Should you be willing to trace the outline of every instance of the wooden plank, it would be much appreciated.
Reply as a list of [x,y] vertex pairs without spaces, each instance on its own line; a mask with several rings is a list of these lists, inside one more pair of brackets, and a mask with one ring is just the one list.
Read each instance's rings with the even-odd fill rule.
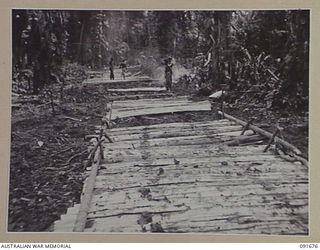
[[119,141],[113,139],[114,143],[110,147],[111,150],[118,150],[137,149],[141,150],[149,148],[151,150],[156,150],[161,147],[184,146],[200,146],[205,148],[209,145],[220,143],[222,146],[222,143],[226,143],[231,140],[232,140],[232,136],[227,137],[227,136],[222,137],[218,135],[206,136],[208,135],[198,135],[194,136],[186,136],[158,138],[154,138],[149,140],[147,145],[141,144],[139,139],[135,140]]
[[168,130],[164,132],[160,130],[156,131],[152,131],[150,132],[146,130],[142,133],[138,133],[126,134],[123,135],[119,134],[115,136],[111,132],[110,136],[116,141],[138,140],[146,139],[165,138],[176,137],[191,136],[195,136],[212,134],[212,135],[224,133],[229,132],[237,132],[241,133],[241,126],[226,126],[224,127],[220,127],[204,130],[197,130],[191,129],[187,130],[187,129],[181,131],[177,130],[173,131]]
[[213,145],[209,145],[206,147],[202,147],[202,144],[197,147],[189,146],[174,146],[166,148],[162,147],[156,149],[156,150],[145,148],[141,150],[131,149],[127,149],[120,152],[112,149],[104,152],[107,157],[106,161],[110,160],[119,159],[122,157],[123,162],[128,158],[132,157],[132,160],[137,159],[135,160],[147,159],[152,160],[180,158],[182,161],[184,157],[187,159],[191,157],[195,158],[197,157],[201,158],[206,156],[210,158],[216,157],[221,158],[225,157],[226,161],[238,156],[252,156],[256,155],[258,157],[265,155],[265,153],[261,152],[259,147],[254,148],[253,146],[244,146],[234,147],[228,150],[228,146]]
[[134,92],[162,92],[166,91],[166,88],[164,87],[137,87],[133,88],[124,88],[108,89],[108,92],[114,93],[121,92],[127,93]]
[[114,107],[118,110],[125,110],[133,108],[139,109],[138,108],[148,108],[152,107],[155,108],[161,106],[172,106],[189,105],[208,102],[209,101],[206,101],[194,102],[184,97],[168,97],[170,98],[153,99],[155,98],[149,99],[130,100],[120,101],[115,101],[114,103]]
[[[143,199],[141,199],[140,187],[124,189],[114,191],[110,190],[104,192],[97,190],[93,200],[93,206],[90,213],[94,213],[95,209],[102,210],[106,207],[110,211],[118,206],[120,202],[124,204],[118,209],[127,209],[137,207],[150,207],[158,205],[189,203],[194,199],[201,198],[201,203],[211,206],[214,204],[219,204],[223,207],[226,202],[226,207],[233,205],[237,207],[243,205],[259,205],[277,203],[283,203],[297,209],[304,206],[308,202],[306,188],[306,184],[298,186],[294,186],[290,184],[284,185],[280,185],[272,191],[268,191],[258,184],[242,185],[237,185],[231,186],[231,189],[225,186],[219,187],[212,185],[200,185],[190,185],[190,189],[186,190],[186,185],[176,185],[174,189],[169,189],[163,186],[153,187],[150,188],[150,197]],[[257,193],[253,193],[252,190],[257,190]],[[286,197],[286,201],[282,199]]]
[[141,99],[135,100],[127,100],[114,102],[120,105],[125,106],[131,105],[133,104],[139,106],[143,105],[146,103],[154,103],[155,101],[168,102],[174,102],[172,101],[179,102],[184,102],[188,101],[192,102],[192,100],[187,96],[169,96],[171,97],[161,98],[161,100],[156,100],[152,98]]
[[[268,186],[265,186],[258,182],[258,176],[255,176],[256,180],[247,178],[236,181],[228,180],[227,182],[223,182],[223,178],[219,181],[215,182],[211,180],[197,180],[193,179],[171,180],[163,181],[156,183],[146,181],[138,185],[134,185],[139,182],[134,183],[132,179],[125,185],[120,185],[116,183],[111,183],[106,186],[100,181],[95,191],[95,196],[100,198],[107,199],[111,209],[111,202],[110,198],[102,198],[110,195],[111,193],[115,193],[119,196],[122,192],[124,198],[119,198],[119,202],[127,201],[124,194],[128,195],[134,192],[138,194],[141,188],[151,189],[148,197],[144,199],[149,201],[147,202],[165,200],[170,203],[175,200],[182,200],[196,198],[200,195],[205,202],[205,196],[209,200],[214,199],[216,195],[220,197],[216,198],[217,202],[221,197],[225,197],[228,199],[236,193],[238,189],[244,188],[250,190],[249,203],[253,203],[254,197],[258,197],[262,204],[263,202],[261,195],[263,196],[270,195],[270,199],[276,199],[277,197],[282,200],[284,195],[288,196],[297,185],[301,197],[296,197],[292,202],[296,203],[302,196],[307,202],[307,197],[308,181],[303,179],[294,180],[294,175],[288,182],[282,183],[279,179],[272,179]],[[280,186],[286,184],[288,185],[285,188],[286,191],[280,196],[280,195],[268,194],[270,193],[276,193]],[[262,191],[264,189],[273,191],[265,195]],[[145,198],[141,196],[136,197],[136,201],[140,202],[140,198]],[[134,200],[135,195],[129,195],[130,199]],[[159,191],[156,190],[161,190],[161,195],[157,195]],[[187,190],[193,190],[190,194]],[[206,192],[212,192],[211,196]],[[252,185],[247,185],[249,181]],[[140,182],[144,180],[139,179]],[[123,178],[121,181],[125,181]],[[99,198],[95,198],[96,201]]]
[[[153,147],[157,147],[169,145],[196,145],[215,144],[219,143],[223,146],[223,143],[227,142],[238,136],[239,132],[238,130],[229,132],[217,133],[210,135],[186,135],[172,137],[168,137],[148,138],[148,146]],[[141,145],[141,139],[137,138],[126,138],[125,141],[123,137],[121,142],[119,141],[116,136],[111,138],[116,144],[111,145],[117,147],[119,146],[122,147],[129,144],[129,148],[137,146],[144,147],[144,145]]]
[[168,108],[189,107],[195,107],[199,106],[200,107],[208,103],[204,102],[198,102],[196,103],[190,102],[186,103],[176,104],[169,104],[171,103],[165,104],[161,103],[155,104],[150,105],[146,104],[140,107],[132,105],[129,105],[125,107],[120,107],[115,104],[115,106],[114,107],[116,112],[120,113],[125,112],[146,110],[153,109],[163,108],[170,109]]
[[124,111],[118,110],[115,106],[114,114],[113,112],[112,120],[116,119],[117,118],[123,118],[132,116],[151,115],[159,114],[174,113],[182,112],[201,111],[210,111],[211,109],[210,103],[207,101],[203,101],[205,102],[192,103],[183,105],[167,107],[160,104],[159,103],[159,107],[152,108],[146,109],[142,108],[130,111]]
[[[116,172],[121,171],[122,168],[129,168],[133,171],[137,171],[139,172],[142,168],[147,167],[154,168],[158,168],[166,166],[173,166],[174,162],[173,158],[166,158],[147,161],[142,159],[133,161],[124,160],[120,157],[117,159],[113,159],[113,162],[107,163],[103,163],[103,168],[108,167],[112,171]],[[200,166],[207,163],[213,165],[222,166],[222,162],[225,162],[226,160],[225,156],[200,157],[195,156],[191,156],[185,159],[181,159],[179,158],[181,169],[184,170],[185,166],[190,166],[194,167],[196,165]],[[230,165],[236,164],[240,165],[242,163],[247,164],[247,169],[252,162],[256,162],[260,163],[263,161],[270,162],[271,165],[273,161],[282,160],[281,158],[270,155],[259,155],[259,161],[256,156],[252,155],[244,155],[242,156],[238,156],[230,157],[227,162],[231,162]],[[291,163],[295,168],[299,167],[298,163]],[[279,169],[281,165],[278,163]],[[228,171],[222,169],[220,171]],[[308,175],[305,172],[304,175]]]
[[[193,220],[191,224],[187,214],[183,217],[169,216],[155,215],[152,217],[155,222],[161,223],[165,233],[194,233],[195,231],[201,233],[233,234],[276,234],[280,235],[301,234],[307,234],[304,230],[300,228],[300,226],[290,223],[290,220],[280,219],[282,220],[269,220],[265,223],[257,223],[248,225],[247,223],[238,224],[235,222],[231,222],[227,219],[215,218],[218,220],[212,219],[205,223],[195,223]],[[138,214],[127,216],[101,219],[94,223],[94,227],[86,229],[86,232],[92,232],[96,231],[101,232],[133,232],[137,233],[150,232],[150,223],[142,227],[136,223],[139,218]],[[234,214],[226,215],[224,218],[232,216]],[[204,210],[198,212],[209,212]],[[106,229],[106,225],[108,225]]]
[[[118,175],[117,178],[126,178],[136,172],[138,176],[143,175],[143,178],[149,174],[153,177],[157,176],[171,178],[171,176],[192,175],[196,175],[200,177],[220,178],[221,175],[224,178],[235,178],[240,179],[244,176],[256,177],[258,176],[262,177],[266,175],[266,178],[280,176],[285,177],[289,175],[297,176],[306,176],[306,173],[301,170],[296,170],[296,165],[288,162],[281,162],[281,165],[277,159],[272,160],[246,161],[233,161],[235,160],[228,161],[226,165],[224,160],[220,159],[220,160],[195,163],[189,163],[187,162],[179,165],[172,163],[160,165],[146,163],[141,165],[134,162],[130,165],[126,164],[114,166],[111,164],[107,166],[111,166],[105,169],[106,165],[102,165],[102,169],[99,170],[99,177],[96,179],[105,178],[109,175],[115,176]],[[161,167],[162,173],[158,174]]]
[[[167,123],[163,123],[151,125],[135,126],[129,127],[113,128],[109,130],[111,133],[115,132],[124,133],[128,131],[130,131],[127,133],[131,133],[131,131],[142,130],[164,129],[171,128],[181,129],[186,128],[194,128],[210,126],[220,126],[236,124],[237,123],[231,122],[230,121],[226,119],[224,120],[220,120],[216,121],[216,120],[211,121],[195,122],[185,122]],[[100,129],[102,127],[97,125],[96,129]]]
[[[163,198],[166,196],[169,200],[182,199],[190,199],[195,198],[200,195],[204,198],[206,197],[213,202],[215,198],[231,199],[232,198],[242,200],[252,201],[257,198],[262,201],[264,195],[268,196],[269,201],[274,200],[283,200],[283,196],[286,196],[292,200],[286,199],[291,204],[296,204],[298,198],[301,200],[308,200],[308,181],[303,179],[299,180],[295,180],[293,176],[289,181],[282,181],[279,174],[277,178],[278,182],[270,183],[263,182],[260,175],[243,177],[238,180],[239,177],[235,176],[227,178],[227,183],[223,183],[223,177],[216,182],[214,180],[182,179],[168,179],[164,178],[151,182],[147,181],[143,183],[136,182],[136,186],[129,177],[130,183],[124,183],[121,185],[111,176],[105,180],[109,180],[108,185],[103,185],[104,178],[96,182],[98,184],[93,201],[108,202],[112,203],[123,202],[123,199],[128,199],[132,202],[139,202],[141,197],[152,202],[158,201],[157,198]],[[142,197],[139,191],[142,188],[149,188],[151,197]],[[232,178],[237,179],[232,185]],[[249,177],[252,179],[250,182]],[[241,196],[247,196],[242,198]]]
[[87,219],[87,217],[91,204],[92,194],[94,189],[95,181],[97,174],[99,165],[102,158],[100,157],[102,156],[99,150],[96,149],[100,146],[99,145],[104,141],[104,139],[100,139],[100,141],[96,143],[93,153],[95,156],[96,161],[94,161],[94,163],[91,169],[90,174],[85,183],[84,192],[82,197],[81,198],[81,204],[75,222],[73,229],[74,232],[81,232],[84,230]]
[[111,101],[115,101],[132,100],[146,99],[149,98],[158,99],[166,97],[168,97],[172,96],[172,93],[167,93],[167,92],[165,93],[155,93],[137,94],[136,93],[130,94],[126,93],[125,95],[120,95],[118,94],[113,96],[109,96],[109,98]]
[[159,129],[157,128],[150,128],[134,129],[123,131],[110,131],[110,135],[115,137],[121,135],[128,135],[132,134],[139,135],[147,133],[159,133],[159,131],[166,131],[166,130],[171,133],[176,133],[181,132],[179,133],[185,132],[186,134],[191,131],[197,132],[195,131],[202,132],[204,135],[206,131],[209,137],[210,136],[212,132],[219,129],[221,131],[224,126],[229,127],[227,128],[235,127],[239,128],[240,126],[235,125],[231,123],[225,123],[221,126],[222,125],[216,126],[206,125],[194,127],[190,126],[180,127],[171,127]]
[[[116,141],[113,136],[113,138],[112,138],[114,142],[111,146],[110,144],[110,149],[115,150],[138,149],[157,147],[157,148],[161,147],[170,146],[177,146],[182,145],[180,146],[195,145],[203,145],[217,143],[223,141],[217,136],[212,136],[202,135],[200,136],[186,136],[167,138],[160,138],[152,139],[148,141],[148,145],[144,145],[140,143],[140,140]],[[227,141],[227,137],[225,137],[225,141]]]
[[[204,195],[199,191],[182,196],[175,196],[165,193],[165,195],[159,197],[153,196],[155,193],[153,189],[149,199],[141,199],[137,190],[134,192],[122,191],[122,196],[119,200],[119,195],[115,196],[111,193],[100,194],[101,198],[95,201],[95,205],[93,206],[89,216],[92,218],[96,216],[103,217],[110,217],[117,216],[120,214],[124,215],[130,211],[136,214],[148,211],[148,213],[164,213],[169,210],[177,212],[186,212],[187,208],[194,210],[193,212],[193,218],[198,217],[195,211],[196,210],[204,208],[216,210],[210,213],[206,213],[202,216],[222,217],[224,210],[214,209],[216,207],[222,208],[222,207],[234,209],[235,211],[245,207],[251,207],[256,209],[261,207],[290,208],[297,211],[308,206],[308,199],[297,199],[299,196],[293,196],[288,193],[284,193],[281,197],[274,199],[275,196],[267,194],[263,194],[263,196],[257,195],[242,196],[230,195],[223,195],[225,192],[216,192],[216,195],[210,197],[209,192],[215,189],[209,188],[204,191]],[[295,200],[299,202],[288,202],[284,201],[283,198]],[[181,210],[175,210],[178,206]],[[298,193],[301,195],[306,195],[303,193]],[[289,190],[290,186],[286,189]]]
[[[134,106],[133,105],[125,107],[119,107],[115,106],[115,107],[117,110],[117,112],[124,112],[141,110],[154,109],[159,108],[159,107],[161,104],[161,103],[157,103],[159,104],[147,104],[140,107]],[[206,102],[196,102],[198,103],[192,102],[186,102],[188,103],[183,103],[179,104],[175,103],[170,103],[162,104],[163,107],[167,108],[179,107],[184,106],[193,106],[202,105]]]
[[296,165],[289,162],[279,162],[277,158],[273,159],[271,157],[253,161],[251,158],[245,160],[240,158],[232,159],[225,164],[224,158],[217,159],[215,158],[188,162],[181,163],[178,165],[172,161],[162,164],[144,162],[145,163],[133,162],[125,162],[121,164],[117,163],[109,164],[103,164],[99,172],[100,176],[96,179],[105,178],[105,175],[109,175],[113,177],[117,177],[117,175],[121,175],[126,176],[126,174],[132,175],[132,173],[143,174],[149,173],[153,176],[158,175],[160,167],[162,170],[161,177],[164,177],[168,175],[175,176],[176,173],[181,175],[181,173],[191,175],[196,175],[205,173],[209,173],[214,178],[221,175],[225,178],[229,178],[233,177],[240,178],[244,175],[260,176],[268,172],[268,176],[272,176],[276,174],[280,176],[284,176],[288,174],[293,174],[301,176],[306,176],[307,174],[305,170],[299,169]]
[[[99,182],[97,182],[96,193],[100,193],[112,191],[117,191],[134,189],[138,189],[142,187],[147,187],[153,190],[155,188],[164,187],[176,191],[180,186],[184,188],[188,187],[192,188],[191,190],[196,191],[201,186],[209,187],[217,189],[224,187],[231,189],[234,188],[235,193],[238,186],[248,186],[248,183],[253,184],[257,184],[260,188],[265,187],[271,190],[277,190],[278,185],[285,184],[294,185],[301,184],[307,187],[308,179],[298,174],[285,174],[288,180],[282,181],[279,174],[275,173],[272,176],[269,172],[259,173],[247,173],[246,171],[242,171],[243,175],[239,176],[235,174],[211,174],[206,176],[200,172],[190,171],[196,174],[196,177],[189,174],[184,174],[181,172],[176,171],[177,175],[158,175],[157,168],[152,171],[141,172],[141,178],[137,179],[134,173],[128,174],[129,178],[123,178],[119,176],[119,180],[123,181],[127,180],[127,182],[112,182],[106,186],[103,182],[110,178],[101,178]],[[264,179],[264,181],[260,180]]]
[[134,107],[137,108],[154,107],[158,107],[162,105],[169,106],[167,105],[175,106],[193,104],[207,102],[205,101],[193,102],[193,101],[183,98],[179,100],[173,97],[169,97],[171,98],[165,98],[157,99],[151,98],[153,99],[145,99],[133,100],[127,101],[129,100],[121,101],[115,101],[114,103],[114,107],[120,110],[121,109],[125,110],[125,109]]
[[[155,100],[154,98],[146,99],[132,100],[120,101],[116,101],[115,104],[117,108],[117,106],[124,107],[132,106],[139,107],[144,107],[149,105],[154,106],[159,106],[160,103],[177,105],[181,104],[196,103],[198,103],[183,97],[177,98],[179,97],[171,97],[167,98],[162,98],[158,100],[158,99]],[[202,102],[204,101],[199,101]]]
[[133,84],[141,82],[149,82],[158,81],[153,79],[152,79],[149,77],[137,77],[131,78],[132,77],[125,79],[119,79],[111,80],[107,78],[98,78],[88,79],[82,83],[85,84],[101,84],[118,83],[116,84],[126,83]]

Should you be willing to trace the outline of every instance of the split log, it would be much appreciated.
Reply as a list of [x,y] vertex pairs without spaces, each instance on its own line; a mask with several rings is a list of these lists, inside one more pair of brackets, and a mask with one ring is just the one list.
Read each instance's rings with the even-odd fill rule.
[[102,84],[107,84],[116,83],[120,84],[125,83],[131,83],[131,84],[143,82],[155,82],[159,80],[157,79],[153,79],[149,77],[135,77],[137,78],[123,79],[115,79],[117,80],[102,79],[104,78],[100,79],[99,78],[93,79],[88,79],[82,83],[84,84],[82,85]]
[[[90,216],[90,219],[109,218],[107,217],[119,217],[127,215],[140,215],[144,212],[139,211],[137,212],[132,211],[134,212],[122,212],[113,214],[99,215],[94,216]],[[153,215],[158,214],[162,214],[179,213],[183,212],[188,211],[188,208],[176,208],[178,209],[165,210],[157,211],[153,211],[149,213]],[[93,213],[96,213],[100,211],[98,211],[93,211]]]
[[136,87],[134,88],[122,88],[108,89],[108,92],[112,93],[116,93],[121,92],[121,93],[136,92],[165,92],[166,90],[166,88],[162,87]]
[[96,154],[97,149],[104,140],[105,139],[102,139],[98,142],[97,142],[92,152],[93,157],[94,159],[96,155],[97,160],[94,164],[90,172],[90,174],[87,180],[86,179],[86,183],[83,195],[81,200],[81,204],[79,210],[73,229],[74,232],[83,232],[86,223],[89,210],[91,203],[92,198],[92,194],[94,187],[97,174],[101,159],[102,159],[100,151]]
[[237,146],[242,144],[253,143],[265,139],[265,137],[260,135],[245,136],[241,135],[242,136],[239,136],[230,142],[227,143],[228,146]]

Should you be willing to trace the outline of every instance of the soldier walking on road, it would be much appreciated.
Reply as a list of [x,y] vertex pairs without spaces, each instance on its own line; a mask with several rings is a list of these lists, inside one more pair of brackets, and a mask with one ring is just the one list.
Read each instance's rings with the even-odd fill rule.
[[113,58],[111,58],[109,64],[110,76],[110,80],[114,80],[114,65]]
[[172,69],[173,65],[172,61],[172,57],[168,57],[170,58],[164,60],[165,66],[165,74],[166,86],[166,90],[168,91],[172,91],[172,76],[173,72]]
[[124,59],[120,64],[121,73],[124,80],[125,80],[125,75],[127,67],[126,62]]

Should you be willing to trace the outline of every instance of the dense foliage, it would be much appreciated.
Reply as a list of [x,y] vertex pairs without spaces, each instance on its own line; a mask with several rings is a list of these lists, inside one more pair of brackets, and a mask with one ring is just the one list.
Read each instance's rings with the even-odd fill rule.
[[248,90],[256,84],[264,94],[261,98],[272,108],[288,108],[301,111],[307,109],[308,100],[309,46],[309,10],[249,11],[99,11],[72,10],[67,11],[51,10],[13,10],[13,56],[14,76],[27,75],[33,92],[37,93],[45,85],[57,82],[57,77],[52,77],[52,73],[63,79],[64,74],[62,66],[71,62],[80,64],[92,69],[107,68],[111,56],[117,64],[123,59],[127,59],[130,65],[143,64],[148,68],[146,72],[150,73],[156,66],[160,66],[164,57],[171,55],[186,68],[192,69],[194,76],[190,81],[196,86],[205,86],[214,89],[226,84],[232,90]]

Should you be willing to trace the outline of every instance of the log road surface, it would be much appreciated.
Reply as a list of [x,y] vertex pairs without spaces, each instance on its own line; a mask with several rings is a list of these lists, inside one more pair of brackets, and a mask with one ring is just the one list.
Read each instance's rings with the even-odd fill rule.
[[[98,133],[103,130],[102,154],[97,150],[94,161],[85,183],[81,203],[69,209],[54,226],[55,232],[104,232],[141,233],[145,232],[186,233],[300,235],[308,235],[308,167],[295,160],[277,153],[273,145],[267,152],[263,152],[269,140],[256,134],[252,130],[248,130],[242,135],[243,126],[229,119],[212,120],[197,122],[176,122],[120,128],[112,128],[112,124],[116,123],[118,119],[144,115],[153,115],[169,113],[200,111],[211,111],[210,101],[193,102],[183,95],[178,97],[164,91],[160,81],[154,81],[145,77],[132,79],[110,81],[105,78],[97,77],[84,84],[103,84],[109,88],[113,101],[112,105],[108,104],[105,125],[96,127]],[[124,87],[122,83],[131,83],[129,87]]]

